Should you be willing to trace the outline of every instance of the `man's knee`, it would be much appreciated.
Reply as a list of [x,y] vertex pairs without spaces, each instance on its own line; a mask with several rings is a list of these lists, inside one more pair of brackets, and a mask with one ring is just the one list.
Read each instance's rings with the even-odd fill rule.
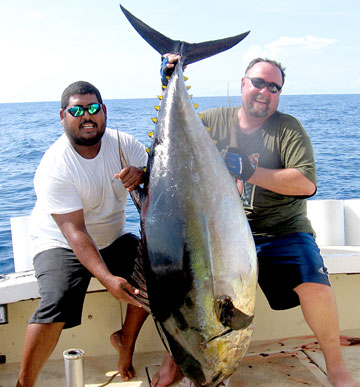
[[295,291],[299,297],[301,303],[309,301],[310,302],[314,302],[314,300],[323,300],[324,302],[333,301],[334,297],[332,289],[329,285],[320,283],[313,283],[307,282],[301,284],[294,288],[294,292]]

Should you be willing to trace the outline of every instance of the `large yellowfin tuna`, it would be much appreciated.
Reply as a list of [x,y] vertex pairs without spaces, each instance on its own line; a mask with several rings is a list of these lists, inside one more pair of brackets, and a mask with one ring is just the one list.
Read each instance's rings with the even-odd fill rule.
[[160,333],[174,360],[186,376],[199,386],[217,386],[234,372],[247,350],[252,332],[250,325],[253,319],[257,276],[257,257],[252,236],[235,183],[222,158],[195,111],[184,82],[182,66],[229,48],[245,37],[247,33],[226,39],[198,44],[190,44],[169,39],[155,31],[122,8],[126,16],[137,31],[155,48],[162,54],[169,52],[181,54],[182,58],[169,81],[161,106],[149,156],[145,194],[141,201],[141,229],[143,249],[145,257],[145,275],[151,311]]

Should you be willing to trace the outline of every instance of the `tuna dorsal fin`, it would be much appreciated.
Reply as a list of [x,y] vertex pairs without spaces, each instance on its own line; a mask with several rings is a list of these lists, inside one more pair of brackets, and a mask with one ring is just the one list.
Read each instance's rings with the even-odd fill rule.
[[234,36],[222,39],[197,43],[189,43],[178,40],[173,40],[160,33],[144,23],[133,15],[121,5],[120,6],[121,10],[134,28],[152,47],[162,55],[168,53],[172,53],[181,55],[184,63],[184,65],[196,62],[224,51],[230,49],[246,37],[250,31]]

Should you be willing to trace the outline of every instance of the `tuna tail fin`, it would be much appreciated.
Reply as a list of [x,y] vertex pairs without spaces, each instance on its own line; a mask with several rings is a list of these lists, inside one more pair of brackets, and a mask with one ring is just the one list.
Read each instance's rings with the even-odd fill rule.
[[152,47],[162,55],[169,53],[177,54],[181,55],[184,65],[190,64],[203,59],[217,54],[233,47],[247,36],[250,31],[232,37],[199,43],[189,43],[178,40],[173,40],[165,36],[144,23],[129,12],[121,4],[120,6],[121,10],[134,28]]

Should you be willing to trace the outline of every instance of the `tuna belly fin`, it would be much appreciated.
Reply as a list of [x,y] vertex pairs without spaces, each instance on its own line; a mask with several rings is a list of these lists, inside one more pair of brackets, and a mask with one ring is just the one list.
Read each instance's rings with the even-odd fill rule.
[[162,55],[169,53],[175,53],[181,55],[184,65],[192,63],[206,58],[212,56],[229,49],[236,45],[248,35],[250,31],[231,37],[199,43],[189,43],[178,40],[173,40],[167,37],[144,23],[133,15],[120,4],[120,8],[130,23],[139,34],[157,51]]
[[133,202],[139,213],[141,212],[141,208],[144,198],[146,195],[145,190],[139,186],[134,189],[134,190],[129,192],[131,198]]
[[233,304],[231,297],[227,296],[217,297],[215,304],[216,313],[220,322],[225,326],[229,327],[234,330],[238,330],[247,328],[253,321],[254,315],[250,316],[235,307]]
[[[139,186],[137,186],[134,190],[129,192],[134,204],[140,214],[141,211],[141,206],[144,199],[146,195],[145,189]],[[122,169],[123,168],[127,167],[128,165],[125,158],[121,145],[119,132],[117,128],[117,136],[118,142],[119,156]],[[148,179],[148,178],[147,168],[145,171],[145,180]]]

